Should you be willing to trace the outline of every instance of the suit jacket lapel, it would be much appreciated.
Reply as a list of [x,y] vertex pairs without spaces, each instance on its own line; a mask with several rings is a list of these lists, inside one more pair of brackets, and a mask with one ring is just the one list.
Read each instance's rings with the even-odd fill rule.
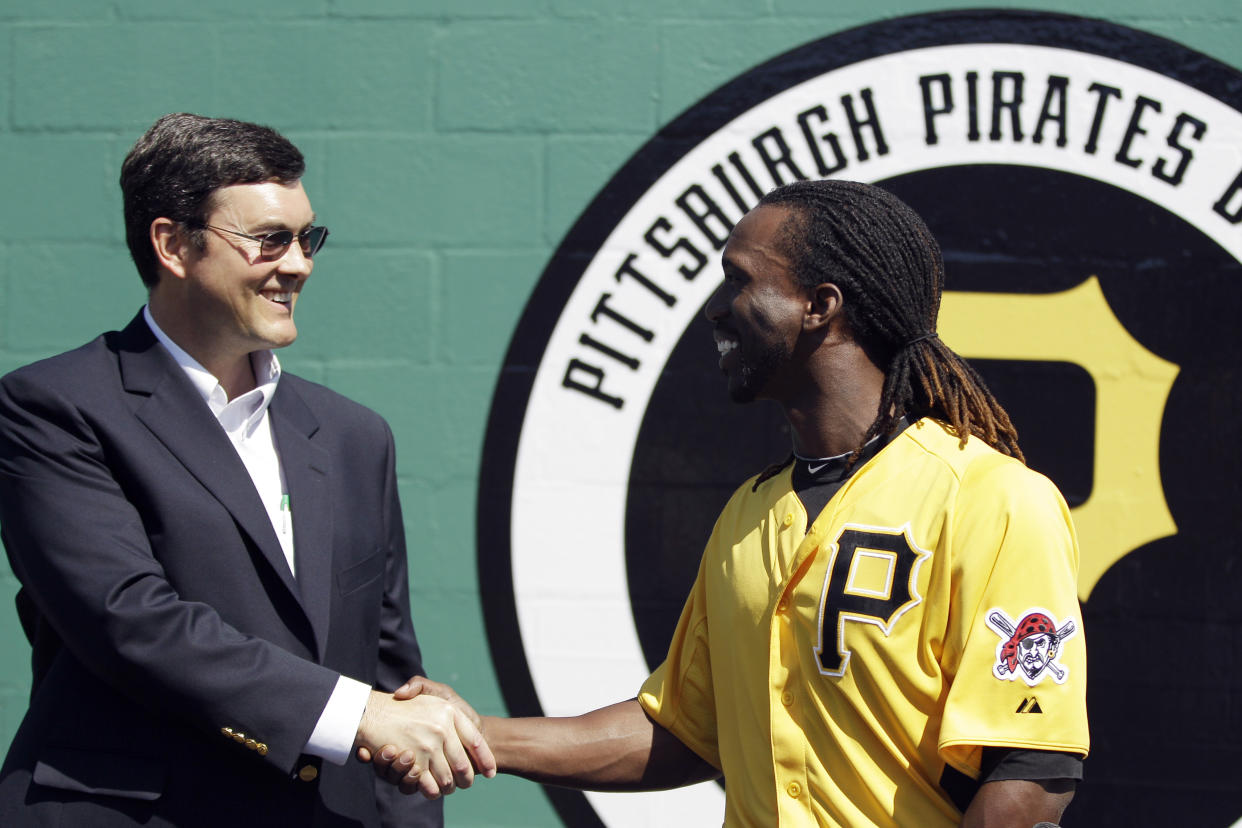
[[320,426],[314,414],[288,382],[281,381],[269,409],[274,437],[289,490],[293,521],[297,568],[297,581],[305,609],[314,629],[321,656],[326,647],[331,610],[333,507],[329,487],[332,466],[330,454],[311,439]]
[[[301,601],[301,592],[293,577],[268,515],[258,496],[248,472],[229,439],[196,390],[172,357],[158,343],[140,313],[120,335],[118,353],[123,387],[131,394],[143,397],[135,406],[135,415],[233,516],[239,526],[254,542],[281,582],[297,600]],[[295,506],[295,542],[300,547],[296,511]],[[312,618],[312,626],[320,633]]]

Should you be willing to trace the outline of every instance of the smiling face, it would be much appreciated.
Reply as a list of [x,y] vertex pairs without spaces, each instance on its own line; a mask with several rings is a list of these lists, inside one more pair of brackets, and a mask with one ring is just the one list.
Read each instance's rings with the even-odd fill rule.
[[[207,227],[202,232],[206,244],[200,252],[183,243],[181,256],[174,262],[177,278],[155,289],[169,288],[159,305],[164,314],[156,318],[162,328],[194,358],[220,377],[218,365],[227,370],[254,351],[289,346],[298,335],[293,319],[295,303],[313,265],[295,241],[277,258],[263,258],[259,242]],[[214,194],[207,224],[229,231],[257,236],[281,230],[301,232],[313,223],[314,213],[300,181],[286,184],[266,182],[223,187]]]
[[704,312],[714,326],[714,335],[720,355],[720,368],[727,378],[730,396],[735,402],[747,402],[759,398],[782,399],[789,384],[790,363],[807,308],[807,290],[797,284],[789,260],[780,245],[781,227],[791,211],[784,207],[764,206],[747,213],[732,231],[722,257],[724,280],[708,302]]

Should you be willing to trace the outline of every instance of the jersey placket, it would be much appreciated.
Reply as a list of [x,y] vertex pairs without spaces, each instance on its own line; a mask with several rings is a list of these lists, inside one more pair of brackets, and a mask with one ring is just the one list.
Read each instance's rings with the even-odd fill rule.
[[797,719],[806,711],[805,701],[801,696],[807,689],[807,678],[803,676],[798,651],[799,643],[795,628],[797,618],[794,603],[797,586],[817,550],[818,536],[803,536],[809,519],[795,496],[792,503],[782,502],[783,512],[774,514],[782,523],[780,551],[794,549],[794,554],[781,562],[780,571],[786,576],[782,585],[773,592],[775,599],[770,618],[769,674],[771,681],[769,696],[769,720],[776,800],[780,825],[801,825],[814,823],[808,783],[805,737]]

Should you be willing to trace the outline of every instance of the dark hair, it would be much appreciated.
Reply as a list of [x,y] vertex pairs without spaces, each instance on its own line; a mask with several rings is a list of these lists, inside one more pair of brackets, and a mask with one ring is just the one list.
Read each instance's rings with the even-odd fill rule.
[[902,416],[913,422],[927,415],[945,421],[964,444],[971,433],[1003,453],[1024,460],[1011,419],[975,370],[934,334],[945,274],[939,246],[920,217],[899,198],[876,186],[838,180],[796,182],[774,189],[760,200],[760,205],[785,206],[792,212],[782,229],[781,243],[800,283],[808,287],[833,282],[843,293],[845,316],[854,337],[886,374],[879,410],[858,448],[877,435],[888,433]]
[[204,243],[202,232],[212,205],[212,195],[221,188],[237,184],[268,182],[290,183],[301,179],[305,167],[303,156],[294,145],[270,127],[229,119],[210,118],[184,113],[164,115],[133,145],[121,168],[120,183],[123,194],[127,244],[140,276],[149,288],[158,282],[158,266],[148,234],[152,221],[163,216],[181,224],[190,232],[190,240],[201,249]]

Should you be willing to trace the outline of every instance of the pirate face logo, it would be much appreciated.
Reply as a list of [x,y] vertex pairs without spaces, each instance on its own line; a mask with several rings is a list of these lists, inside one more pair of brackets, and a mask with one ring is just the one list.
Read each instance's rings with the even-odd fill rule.
[[1063,642],[1076,632],[1076,625],[1072,619],[1058,627],[1052,616],[1042,609],[1031,609],[1015,624],[1003,610],[994,609],[987,615],[987,625],[1002,638],[997,646],[997,660],[992,672],[998,679],[1012,681],[1021,677],[1028,686],[1035,686],[1047,675],[1051,675],[1056,683],[1063,684],[1068,677],[1068,669],[1056,660]]
[[1053,637],[1045,633],[1040,633],[1023,638],[1019,643],[1018,663],[1028,678],[1035,679],[1047,667],[1056,650]]

